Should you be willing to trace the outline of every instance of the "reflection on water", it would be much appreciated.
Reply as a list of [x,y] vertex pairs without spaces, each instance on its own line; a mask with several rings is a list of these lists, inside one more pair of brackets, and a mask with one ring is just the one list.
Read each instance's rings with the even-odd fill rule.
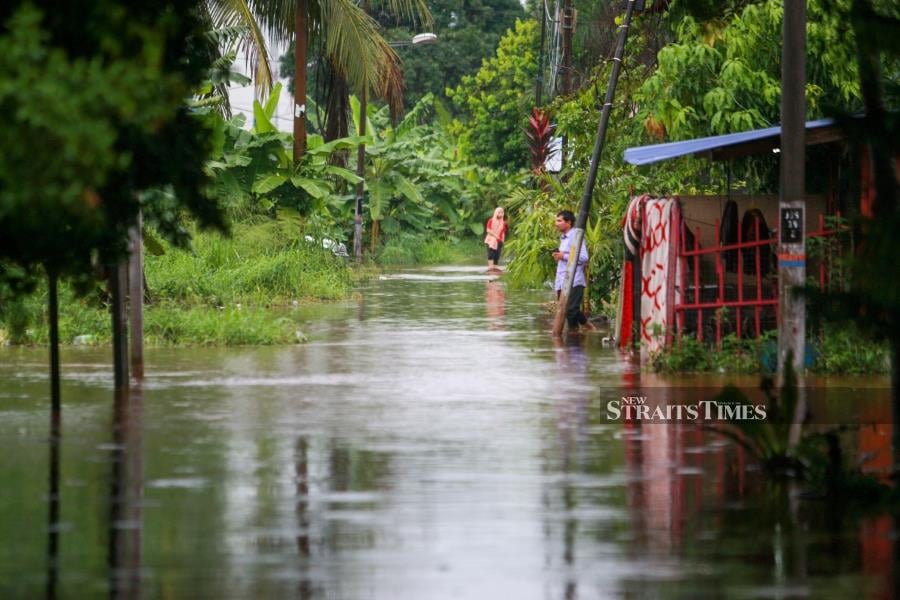
[[[0,597],[414,598],[805,597],[891,598],[897,588],[898,526],[891,514],[860,514],[763,482],[752,460],[738,447],[688,424],[609,424],[604,417],[610,390],[660,386],[601,347],[599,336],[577,336],[554,343],[548,335],[543,292],[516,293],[474,268],[442,268],[387,275],[364,288],[360,303],[305,308],[311,343],[283,348],[157,350],[148,354],[147,382],[125,398],[113,398],[106,350],[70,349],[63,353],[64,407],[60,444],[48,443],[45,361],[42,349],[0,349]],[[871,425],[851,434],[859,454],[875,471],[884,466],[891,428]]]

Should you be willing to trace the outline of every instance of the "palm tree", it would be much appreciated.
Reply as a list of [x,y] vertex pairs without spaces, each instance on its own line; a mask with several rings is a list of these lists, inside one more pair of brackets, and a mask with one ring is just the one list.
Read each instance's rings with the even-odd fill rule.
[[[207,8],[215,27],[243,27],[246,32],[238,46],[246,50],[253,70],[257,94],[263,97],[271,87],[273,79],[272,62],[266,46],[264,32],[276,42],[284,43],[294,38],[295,50],[294,160],[298,161],[306,149],[306,117],[305,113],[307,50],[310,39],[319,39],[324,57],[339,77],[343,77],[351,87],[364,91],[370,90],[397,111],[402,104],[402,77],[398,56],[378,31],[378,23],[368,15],[364,6],[353,0],[207,0]],[[431,23],[431,17],[424,0],[375,0],[373,4],[400,16],[424,23]]]

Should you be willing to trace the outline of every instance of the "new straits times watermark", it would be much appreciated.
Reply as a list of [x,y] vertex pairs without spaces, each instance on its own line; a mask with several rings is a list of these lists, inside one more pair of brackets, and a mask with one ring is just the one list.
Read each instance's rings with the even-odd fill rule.
[[655,387],[636,390],[610,389],[597,390],[589,394],[595,407],[599,397],[600,419],[610,422],[637,423],[731,423],[759,421],[775,424],[792,422],[796,415],[797,400],[803,399],[802,421],[809,424],[849,425],[870,424],[889,424],[893,422],[891,406],[890,388],[884,387],[851,388],[847,387],[812,387],[796,389],[792,394],[784,394],[778,389],[763,390],[758,387],[702,388],[669,388]]
[[692,404],[652,404],[648,396],[636,395],[628,395],[606,402],[606,419],[613,421],[684,422],[731,421],[746,421],[765,420],[767,416],[767,407],[763,404],[751,404],[735,402],[726,402],[715,400],[701,400]]

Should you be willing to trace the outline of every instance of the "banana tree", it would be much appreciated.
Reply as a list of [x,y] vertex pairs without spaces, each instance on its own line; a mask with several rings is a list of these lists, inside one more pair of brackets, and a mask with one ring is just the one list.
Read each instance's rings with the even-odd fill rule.
[[295,208],[302,215],[325,210],[327,204],[336,193],[338,181],[343,180],[355,185],[360,179],[352,171],[330,164],[327,159],[334,152],[353,147],[361,141],[359,137],[344,138],[325,143],[320,135],[310,135],[308,152],[298,164],[293,162],[291,152],[291,136],[278,130],[272,122],[282,85],[277,83],[265,104],[253,101],[254,127],[244,130],[245,116],[238,115],[227,121],[219,120],[215,137],[215,159],[207,164],[214,177],[216,192],[233,213],[243,210],[259,210],[272,213],[279,207]]
[[[368,111],[367,128],[373,139],[367,150],[369,162],[364,173],[369,190],[369,213],[373,223],[370,244],[376,247],[382,229],[388,236],[404,232],[440,234],[451,239],[481,233],[486,202],[491,200],[492,194],[485,181],[485,172],[477,166],[464,163],[458,158],[453,137],[445,130],[451,118],[439,101],[429,94],[419,101],[396,126],[391,124],[387,108]],[[358,126],[360,105],[351,97],[352,115]]]
[[402,173],[398,161],[388,158],[375,157],[366,171],[369,193],[369,209],[372,225],[370,243],[370,250],[374,251],[378,246],[382,221],[387,220],[388,225],[387,229],[388,233],[397,233],[403,225],[410,226],[416,230],[423,231],[428,227],[428,220],[432,215],[433,207],[420,192],[419,184]]

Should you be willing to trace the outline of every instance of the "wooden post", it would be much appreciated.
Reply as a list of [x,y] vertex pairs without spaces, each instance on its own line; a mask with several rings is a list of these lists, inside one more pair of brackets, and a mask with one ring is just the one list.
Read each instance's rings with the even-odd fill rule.
[[805,328],[805,300],[794,296],[794,289],[804,284],[806,272],[805,235],[805,41],[806,8],[804,1],[785,2],[784,17],[782,66],[781,135],[781,176],[779,212],[779,295],[778,356],[779,372],[783,372],[784,362],[790,350],[797,374],[802,373],[804,362]]
[[125,282],[127,277],[125,262],[109,266],[109,284],[111,295],[111,317],[113,350],[114,386],[117,391],[127,389],[128,383],[128,354],[125,304],[126,290]]
[[[354,256],[356,261],[361,261],[362,257],[362,238],[363,232],[362,219],[364,188],[364,181],[359,181],[356,187],[356,195],[354,219]],[[365,136],[367,119],[366,115],[367,111],[367,91],[364,87],[362,91],[359,104],[360,110],[358,131],[360,136]],[[365,172],[365,144],[361,142],[358,147],[357,166],[357,175],[364,180]]]
[[59,436],[61,417],[60,368],[58,322],[58,275],[52,268],[48,268],[48,310],[50,353],[51,416],[51,437]]
[[47,563],[47,575],[45,593],[46,598],[56,598],[58,574],[60,496],[59,486],[60,474],[61,399],[60,386],[60,370],[58,320],[58,275],[54,269],[47,267],[48,281],[48,312],[50,347],[51,416],[50,421],[48,520]]
[[293,123],[293,158],[295,166],[305,153],[307,145],[306,126],[306,80],[308,17],[309,9],[307,0],[296,0],[295,7],[295,69]]
[[45,598],[54,600],[57,596],[57,587],[59,567],[59,532],[60,510],[60,452],[59,425],[58,420],[51,428],[49,455],[49,476],[47,542]]
[[129,261],[129,299],[131,342],[131,367],[133,377],[139,380],[143,379],[144,373],[143,344],[143,260],[142,237],[142,216],[139,211],[135,225],[131,231],[131,253]]

